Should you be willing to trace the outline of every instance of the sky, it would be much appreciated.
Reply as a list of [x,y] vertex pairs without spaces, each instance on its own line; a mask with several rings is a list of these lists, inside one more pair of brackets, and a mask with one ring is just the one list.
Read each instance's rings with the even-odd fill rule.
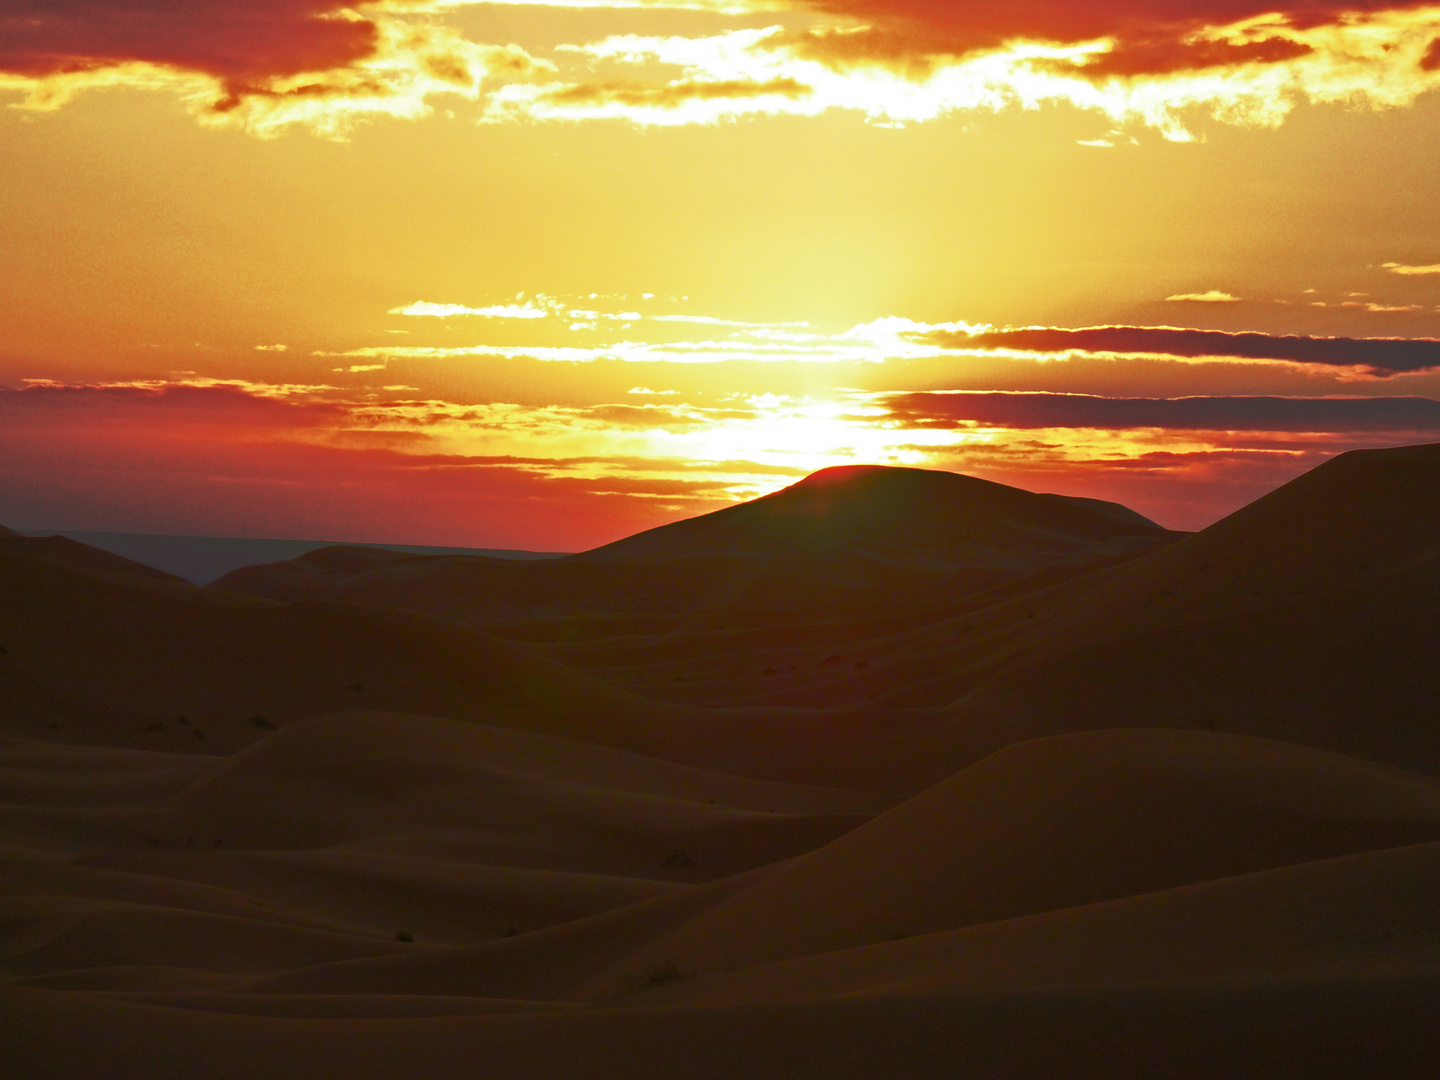
[[779,489],[826,465],[872,463],[956,470],[1029,489],[1117,500],[1174,529],[1199,529],[1345,449],[1440,440],[1440,42],[1440,5],[1310,0],[1005,0],[552,0],[539,4],[454,0],[9,0],[0,11],[0,525],[573,551]]

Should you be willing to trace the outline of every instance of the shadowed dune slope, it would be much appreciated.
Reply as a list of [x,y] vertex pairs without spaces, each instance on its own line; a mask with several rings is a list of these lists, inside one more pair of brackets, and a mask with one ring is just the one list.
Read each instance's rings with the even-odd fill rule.
[[1440,726],[1433,721],[1440,687],[1440,492],[1440,444],[1344,454],[1199,534],[1044,597],[1025,598],[930,631],[931,646],[921,632],[890,642],[899,658],[876,660],[877,674],[899,684],[876,700],[900,707],[955,702],[953,721],[941,728],[899,735],[888,752],[867,751],[872,775],[897,784],[931,782],[1016,738],[1096,727],[1154,723],[1211,728],[1292,740],[1429,772],[1440,771]]
[[584,988],[586,993],[605,996],[639,988],[663,973],[704,974],[1069,907],[1273,867],[1402,844],[1440,839],[1440,782],[1335,755],[1282,743],[1206,733],[1138,729],[1094,732],[1017,744],[969,768],[791,865],[653,943]]
[[768,709],[729,713],[646,698],[549,659],[534,649],[473,628],[393,607],[333,601],[282,603],[157,577],[130,578],[58,565],[0,541],[0,733],[57,741],[184,752],[223,753],[238,749],[299,718],[355,708],[474,720],[569,737],[716,770],[800,782],[827,773],[826,763],[845,743],[869,741],[877,725],[909,723],[907,716],[864,718],[846,725],[819,714]]
[[165,582],[182,588],[190,584],[175,576],[149,566],[62,536],[30,537],[4,529],[0,534],[0,550],[12,553],[22,553],[34,559],[62,568],[75,570],[88,575],[123,582],[152,583]]
[[899,996],[947,990],[984,991],[1175,982],[1202,979],[1352,972],[1435,962],[1440,958],[1440,927],[1433,916],[1440,899],[1440,844],[1430,842],[1297,864],[1098,903],[686,979],[666,980],[615,1000],[630,1007],[827,998],[856,995]]
[[951,472],[862,465],[825,468],[780,492],[716,512],[662,526],[573,557],[587,561],[642,557],[670,557],[716,551],[770,552],[790,548],[816,549],[867,543],[893,549],[948,549],[968,544],[1019,549],[1062,546],[1080,539],[1107,540],[1119,536],[1164,534],[1163,528],[1117,503],[1036,493]]
[[299,722],[226,759],[6,740],[0,747],[0,923],[0,973],[68,989],[160,992],[227,989],[230,981],[364,958],[425,954],[506,939],[692,890],[694,884],[773,864],[821,845],[870,817],[856,793],[740,779],[594,746],[469,723],[383,714],[343,714]]
[[[554,1076],[738,1080],[872,1080],[876,1077],[1114,1080],[1116,1076],[1188,1080],[1265,1080],[1282,1075],[1331,1080],[1377,1077],[1400,1080],[1433,1076],[1434,1015],[1440,1007],[1440,979],[1431,967],[1411,967],[1359,976],[1224,980],[1151,986],[928,995],[660,1009],[531,1011],[515,1015],[316,1020],[227,1014],[18,987],[0,987],[0,1007],[24,1037],[8,1058],[20,1075],[51,1078],[104,1075],[109,1080],[246,1080],[303,1075],[311,1080],[378,1080],[473,1071],[508,1080],[553,1080]],[[333,1004],[319,1001],[301,1016]]]
[[1080,596],[1036,612],[1004,651],[1025,661],[1182,625],[1218,619],[1237,620],[1338,594],[1362,595],[1368,585],[1381,587],[1396,575],[1425,570],[1440,557],[1440,444],[1391,449],[1354,451],[1337,457],[1204,530],[1116,569]]
[[310,715],[360,707],[498,722],[654,750],[664,743],[683,753],[692,739],[677,735],[676,726],[689,712],[634,696],[482,632],[388,608],[325,602],[284,605],[157,577],[138,579],[61,565],[0,540],[0,696],[6,729],[14,734],[158,750],[229,751],[252,742],[273,728]]

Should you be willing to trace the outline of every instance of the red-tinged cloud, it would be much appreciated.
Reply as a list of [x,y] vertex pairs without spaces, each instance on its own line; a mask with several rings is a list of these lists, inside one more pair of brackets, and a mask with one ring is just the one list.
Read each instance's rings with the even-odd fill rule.
[[0,393],[0,522],[28,528],[87,528],[200,535],[261,536],[565,550],[589,548],[674,519],[730,504],[725,481],[666,474],[663,461],[630,462],[618,457],[556,458],[438,452],[429,434],[376,430],[377,406],[319,400],[297,388],[254,387],[239,384],[94,386],[41,383]]
[[[809,35],[808,48],[815,54],[894,61],[921,55],[962,55],[1020,40],[1069,44],[1109,39],[1114,45],[1090,65],[1091,73],[1125,75],[1158,74],[1248,63],[1273,63],[1293,59],[1312,50],[1306,44],[1265,32],[1266,26],[1302,30],[1339,22],[1345,17],[1418,8],[1427,5],[1386,0],[1354,0],[1344,3],[1304,0],[1121,0],[1112,3],[1089,0],[973,0],[961,4],[947,0],[808,0],[809,5],[826,13],[861,20],[869,27],[859,33],[823,33]],[[1227,27],[1263,16],[1271,16],[1245,37],[1206,34],[1209,28]]]
[[0,13],[0,70],[36,77],[136,62],[168,66],[214,76],[236,94],[269,78],[344,67],[373,53],[377,36],[375,23],[352,14],[343,0],[17,0],[9,0]]
[[0,10],[0,88],[26,93],[25,108],[54,109],[89,87],[122,85],[172,89],[205,122],[236,124],[259,136],[271,136],[293,125],[304,125],[323,135],[342,138],[355,122],[378,115],[413,118],[429,114],[428,96],[447,93],[477,99],[482,80],[490,77],[521,78],[554,68],[512,45],[479,45],[421,10],[407,15],[402,6],[356,5],[336,0],[37,0],[17,0]]
[[916,342],[960,349],[1003,349],[1042,353],[1084,352],[1093,353],[1170,356],[1184,359],[1213,358],[1275,361],[1356,369],[1380,376],[1440,368],[1440,339],[1360,338],[1275,335],[1253,332],[1238,333],[1165,327],[1103,326],[1083,328],[1028,327],[970,334],[941,329],[906,335]]
[[[334,388],[230,383],[69,385],[48,382],[0,392],[0,522],[19,527],[421,543],[575,551],[762,492],[824,465],[869,461],[949,468],[1035,489],[1116,498],[1171,526],[1203,525],[1335,452],[1356,446],[1428,441],[1440,430],[1440,402],[1428,399],[1202,398],[1111,398],[1096,393],[855,393],[856,415],[840,415],[832,404],[760,402],[725,410],[447,403],[442,401],[342,400]],[[735,453],[771,459],[759,465]]]
[[1094,395],[1033,392],[921,392],[895,395],[883,399],[891,418],[909,427],[948,428],[977,425],[1024,429],[1061,428],[1149,429],[1224,432],[1404,432],[1424,436],[1440,433],[1440,401],[1422,397],[1353,398],[1309,398],[1266,396],[1196,396],[1176,398],[1117,398]]
[[350,414],[344,406],[292,395],[316,388],[304,387],[253,387],[240,383],[175,383],[71,384],[37,381],[19,389],[0,389],[0,428],[30,423],[64,423],[70,418],[84,415],[86,425],[160,424],[264,431],[309,429],[342,423]]

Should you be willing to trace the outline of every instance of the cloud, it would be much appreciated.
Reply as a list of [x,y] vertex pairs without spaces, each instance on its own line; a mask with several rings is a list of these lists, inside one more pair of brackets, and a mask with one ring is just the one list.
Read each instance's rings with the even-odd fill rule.
[[253,134],[269,137],[297,124],[334,139],[342,137],[359,121],[380,115],[414,118],[430,114],[429,96],[452,93],[475,101],[486,78],[522,78],[553,71],[553,65],[533,58],[515,45],[478,45],[432,15],[403,11],[403,5],[348,4],[341,0],[19,0],[12,0],[0,16],[0,89],[25,93],[25,109],[56,109],[87,88],[127,86],[176,91],[194,114],[206,123],[241,126]]
[[430,400],[402,385],[348,399],[335,387],[198,380],[76,386],[44,381],[0,394],[0,519],[18,525],[211,535],[257,535],[574,550],[768,491],[825,465],[865,462],[951,468],[1031,488],[1118,499],[1175,526],[1201,526],[1338,451],[1358,446],[1411,442],[1440,430],[1440,401],[1412,398],[1127,398],[1055,393],[924,393],[840,391],[819,400],[805,393],[735,394],[704,408],[670,397],[664,408],[613,404],[531,405]]
[[15,425],[41,417],[86,416],[86,425],[152,424],[251,429],[312,429],[340,422],[349,414],[343,406],[312,399],[314,394],[329,387],[254,384],[238,381],[135,382],[102,384],[67,384],[35,379],[20,388],[0,388],[0,417]]
[[513,304],[473,308],[456,304],[441,304],[417,301],[405,306],[390,309],[389,314],[419,317],[440,317],[475,316],[487,318],[522,319],[537,319],[547,317],[548,312],[529,303],[521,305]]
[[[444,402],[350,402],[319,399],[330,388],[205,382],[78,385],[44,382],[0,393],[0,516],[22,526],[114,529],[146,532],[436,543],[559,550],[588,548],[664,522],[730,504],[736,488],[774,488],[808,469],[716,456],[705,462],[693,454],[639,456],[626,448],[654,449],[644,432],[617,430],[617,423],[645,413],[609,418],[606,408],[562,410],[495,406],[464,407]],[[423,431],[396,431],[408,412]],[[476,439],[456,439],[473,423],[483,426]]]
[[[1399,305],[1391,305],[1370,301],[1348,300],[1343,302],[1329,303],[1322,301],[1311,301],[1309,306],[1321,308],[1331,308],[1361,310],[1371,313],[1389,314],[1398,313],[1408,313],[1424,310],[1424,306],[1419,304]],[[1352,293],[1351,296],[1365,295]]]
[[[1392,262],[1382,264],[1383,268],[1393,273],[1407,276],[1440,274],[1440,264],[1418,265],[1409,265]],[[1437,39],[1436,46],[1440,48],[1440,39]]]
[[750,80],[681,79],[658,85],[622,80],[583,83],[549,88],[536,98],[537,103],[559,110],[578,106],[593,114],[626,115],[636,110],[675,109],[683,105],[712,102],[730,103],[748,99],[781,98],[801,98],[810,95],[812,89],[789,76],[779,76],[762,82]]
[[354,15],[342,0],[185,0],[9,0],[1,17],[0,67],[11,72],[36,77],[134,62],[166,66],[211,75],[236,94],[267,79],[349,66],[374,55],[379,37],[376,22]]
[[[619,35],[586,45],[561,47],[596,64],[629,65],[636,77],[500,87],[490,98],[485,117],[491,121],[619,117],[641,125],[708,123],[754,114],[816,115],[830,109],[852,109],[883,123],[921,122],[959,111],[1060,103],[1102,113],[1115,125],[1150,125],[1172,140],[1188,140],[1196,109],[1221,122],[1274,127],[1301,101],[1365,104],[1377,108],[1404,106],[1440,84],[1440,66],[1428,61],[1440,36],[1440,4],[1379,3],[1274,5],[1236,2],[1194,5],[1166,2],[1109,5],[1031,0],[1013,6],[996,2],[956,4],[934,0],[813,0],[808,6],[849,22],[802,31],[775,27],[734,30],[705,37]],[[763,93],[757,88],[791,86],[785,94]]]
[[772,328],[808,328],[812,324],[803,321],[772,323],[763,323],[739,321],[700,315],[666,315],[648,316],[649,321],[697,324],[741,328],[767,329]]
[[891,417],[908,426],[945,428],[966,425],[990,425],[1021,429],[1059,428],[1158,429],[1229,432],[1389,432],[1440,433],[1440,401],[1422,397],[1359,397],[1199,396],[1175,398],[1117,398],[1093,395],[1034,392],[921,392],[886,396],[882,399]]
[[1165,327],[1101,326],[1077,329],[1042,327],[981,331],[974,333],[941,329],[918,331],[908,336],[914,341],[958,349],[1008,349],[1041,353],[1082,352],[1172,356],[1180,358],[1218,358],[1277,361],[1359,369],[1371,374],[1386,375],[1440,368],[1440,339],[1315,337],[1244,332],[1238,333]]
[[[875,43],[847,42],[846,47],[882,55],[966,54],[999,47],[1016,40],[1068,43],[1103,41],[1110,43],[1101,66],[1107,74],[1159,74],[1249,62],[1273,63],[1291,58],[1306,47],[1283,33],[1333,26],[1353,18],[1401,12],[1419,5],[1389,0],[1198,0],[1119,0],[1105,4],[1084,0],[1013,0],[958,4],[941,0],[809,0],[807,7],[863,21]],[[1249,33],[1216,34],[1219,28],[1242,27]]]
[[[930,120],[953,112],[1061,102],[1105,115],[1113,124],[1147,124],[1175,140],[1190,139],[1187,121],[1197,109],[1223,122],[1274,127],[1301,101],[1401,106],[1440,84],[1440,4],[1234,0],[1128,0],[1115,4],[1030,0],[953,3],[948,0],[808,0],[813,28],[748,27],[700,37],[619,35],[596,42],[556,46],[579,64],[629,66],[618,74],[562,70],[512,44],[473,42],[447,19],[478,0],[71,0],[12,0],[0,16],[0,91],[20,91],[28,109],[56,108],[86,88],[122,85],[175,91],[199,119],[269,137],[298,125],[337,139],[369,117],[426,117],[436,94],[482,101],[487,122],[619,118],[643,125],[713,123],[743,115],[816,115],[831,109],[855,110],[878,122],[897,124]],[[788,7],[777,0],[544,0],[552,6],[693,9],[734,16]]]
[[1219,290],[1212,289],[1202,293],[1189,293],[1170,295],[1165,298],[1166,302],[1230,303],[1239,302],[1240,298]]

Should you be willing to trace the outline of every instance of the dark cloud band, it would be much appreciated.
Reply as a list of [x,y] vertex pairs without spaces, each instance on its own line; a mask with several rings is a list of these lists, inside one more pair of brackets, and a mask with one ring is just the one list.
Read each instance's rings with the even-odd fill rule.
[[995,331],[974,335],[944,330],[928,331],[914,336],[916,341],[951,348],[1010,349],[1049,353],[1072,351],[1132,354],[1155,354],[1188,359],[1207,357],[1277,361],[1363,369],[1378,374],[1416,372],[1440,367],[1440,339],[1360,338],[1273,335],[1251,332],[1236,333],[1162,327],[1103,326],[1077,329],[1033,327]]
[[0,70],[35,77],[111,66],[126,62],[145,62],[201,72],[220,78],[233,92],[267,78],[343,67],[373,52],[377,28],[365,19],[338,16],[348,6],[341,0],[34,0],[12,0],[0,9]]
[[973,423],[1020,429],[1051,428],[1151,428],[1200,431],[1371,432],[1440,433],[1440,400],[1420,397],[1350,398],[1303,398],[1268,396],[1219,396],[1171,398],[1113,398],[1091,395],[1032,392],[976,392],[940,393],[922,392],[888,396],[883,400],[892,418],[912,427],[949,428]]

